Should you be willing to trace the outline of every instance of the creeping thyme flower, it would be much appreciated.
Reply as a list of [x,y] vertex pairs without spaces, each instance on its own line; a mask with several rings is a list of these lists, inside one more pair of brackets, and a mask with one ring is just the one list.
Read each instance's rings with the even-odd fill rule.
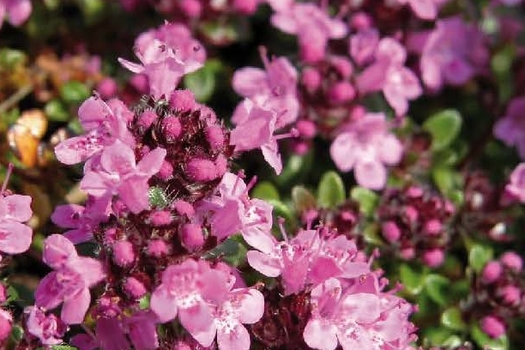
[[44,243],[43,259],[45,263],[55,270],[42,279],[35,293],[35,302],[36,306],[49,310],[53,309],[63,303],[60,319],[67,324],[77,324],[82,323],[86,312],[89,307],[91,299],[89,288],[103,280],[105,276],[101,262],[92,258],[78,256],[73,243],[63,236],[58,234],[53,234],[46,239]]

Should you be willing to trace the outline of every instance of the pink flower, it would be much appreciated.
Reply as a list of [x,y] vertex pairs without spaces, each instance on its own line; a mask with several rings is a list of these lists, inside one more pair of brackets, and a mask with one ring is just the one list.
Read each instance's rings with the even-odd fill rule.
[[250,244],[259,251],[252,250],[247,253],[248,262],[251,267],[265,275],[271,277],[281,276],[286,295],[300,292],[308,286],[314,287],[332,277],[353,278],[370,272],[368,264],[364,262],[353,262],[357,255],[357,249],[354,243],[343,236],[328,237],[321,237],[321,230],[304,230],[299,232],[297,236],[288,241],[278,242],[273,238],[273,247],[262,240],[260,245],[255,242]]
[[409,4],[412,10],[419,18],[427,20],[431,20],[435,19],[438,13],[439,6],[448,1],[449,0],[395,0],[400,4]]
[[12,330],[12,326],[13,318],[11,314],[7,311],[2,308],[0,308],[0,344],[1,344],[6,340],[7,340],[10,335]]
[[224,293],[226,289],[226,279],[223,273],[211,269],[208,263],[201,260],[197,261],[188,259],[178,265],[170,265],[162,274],[162,283],[152,292],[150,305],[151,309],[157,316],[160,322],[167,322],[174,319],[178,315],[181,324],[190,334],[196,338],[203,332],[209,332],[213,324],[212,308],[206,300],[214,294]]
[[507,107],[505,115],[497,121],[494,127],[494,133],[495,137],[503,141],[508,146],[515,146],[521,159],[525,159],[525,97],[516,97],[510,101]]
[[142,64],[136,64],[119,57],[119,61],[124,67],[137,74],[144,74],[149,78],[150,93],[156,98],[169,98],[170,94],[174,91],[182,76],[198,69],[202,66],[206,58],[206,54],[200,43],[192,37],[190,32],[185,26],[178,24],[170,24],[168,23],[155,30],[151,30],[142,34],[136,39],[135,46],[135,53]]
[[134,152],[129,146],[118,140],[116,140],[112,145],[105,148],[100,157],[99,165],[93,162],[86,165],[85,174],[80,184],[80,188],[89,194],[99,198],[106,198],[117,194],[121,200],[134,214],[149,208],[148,195],[148,179],[159,171],[166,155],[166,150],[161,148],[156,148],[144,156],[137,165]]
[[405,350],[414,339],[413,333],[416,328],[407,320],[412,311],[412,306],[402,299],[387,293],[381,293],[378,288],[377,277],[373,274],[368,274],[347,288],[343,288],[342,284],[337,279],[331,278],[311,291],[312,315],[304,330],[303,335],[305,341],[311,348],[323,350],[334,350],[339,343],[344,350],[360,349]]
[[134,141],[133,137],[127,128],[127,123],[133,117],[133,113],[119,100],[112,100],[106,103],[99,96],[93,96],[86,100],[79,108],[78,112],[80,122],[87,133],[83,135],[67,139],[63,141],[55,147],[55,153],[58,160],[63,163],[69,165],[75,164],[83,161],[101,152],[105,146],[111,145],[118,139],[130,146],[134,146]]
[[371,189],[377,190],[384,187],[387,179],[385,164],[390,165],[396,164],[401,160],[402,152],[402,146],[398,139],[392,134],[388,132],[387,122],[383,113],[368,113],[356,121],[348,125],[347,129],[338,135],[333,142],[330,149],[331,156],[337,167],[342,171],[348,171],[354,169],[354,173],[357,183],[362,186]]
[[472,25],[467,24],[459,17],[451,17],[436,21],[436,28],[431,32],[424,34],[426,37],[423,47],[420,64],[423,82],[431,89],[438,90],[446,83],[453,85],[462,85],[472,78],[488,61],[488,51],[484,44],[483,34],[478,29]]
[[271,21],[274,26],[286,33],[291,34],[295,34],[298,36],[301,58],[308,63],[314,63],[322,59],[326,53],[326,46],[329,39],[342,39],[347,33],[347,26],[341,20],[328,18],[327,13],[314,4],[308,3],[293,3],[290,7],[283,6],[282,11],[278,11],[272,16]]
[[379,41],[379,32],[374,28],[370,28],[372,29],[361,30],[354,34],[350,36],[349,43],[349,53],[353,60],[359,65],[363,65],[373,60]]
[[216,295],[212,303],[216,305],[213,314],[213,324],[208,331],[197,334],[195,338],[202,346],[210,346],[216,334],[219,350],[246,350],[250,349],[250,336],[243,324],[253,324],[260,320],[264,312],[264,297],[260,292],[254,289],[246,288],[232,290],[225,294],[221,295]]
[[0,251],[9,254],[19,254],[29,249],[32,239],[32,228],[22,223],[29,220],[32,215],[32,211],[30,205],[32,200],[30,196],[20,195],[15,194],[5,196],[0,192]]
[[278,149],[277,138],[274,134],[276,129],[277,115],[274,111],[264,109],[246,98],[243,103],[239,104],[235,112],[235,121],[238,125],[231,131],[230,138],[230,144],[235,146],[235,151],[243,151],[260,148],[266,161],[272,166],[278,175],[282,170],[282,163],[281,156]]
[[31,13],[32,9],[31,0],[0,0],[0,27],[2,26],[4,18],[7,14],[8,21],[14,26],[19,26],[28,19]]
[[54,270],[42,279],[35,292],[36,306],[48,310],[52,309],[63,303],[61,314],[61,320],[68,324],[78,324],[83,322],[84,316],[89,306],[91,298],[89,288],[105,278],[105,274],[103,270],[102,265],[99,261],[92,258],[82,257],[78,256],[73,243],[61,235],[57,234],[53,234],[44,241],[43,261]]
[[46,315],[44,311],[38,307],[34,306],[25,307],[24,313],[28,315],[27,318],[26,324],[28,332],[40,339],[40,342],[44,345],[55,345],[63,342],[62,338],[67,330],[67,326],[53,314]]
[[154,350],[159,348],[159,342],[156,327],[157,317],[151,312],[138,311],[130,315],[119,315],[119,317],[99,317],[96,324],[96,339],[101,349],[108,350],[122,350],[132,348],[126,337],[126,333],[129,337],[134,349],[139,350]]
[[521,203],[525,203],[525,163],[520,163],[513,171],[510,176],[510,181],[505,187],[505,194],[516,200],[520,201]]
[[381,90],[389,104],[395,111],[397,116],[403,116],[408,110],[408,100],[412,100],[420,96],[422,92],[418,79],[414,73],[404,66],[406,58],[406,51],[397,41],[391,38],[384,38],[379,42],[375,56],[377,61],[365,69],[357,79],[357,85],[360,92],[365,94],[371,92]]
[[221,240],[230,236],[235,233],[240,232],[247,243],[253,246],[273,246],[273,239],[270,232],[272,225],[272,206],[266,202],[258,199],[250,199],[248,196],[249,189],[241,178],[231,173],[225,173],[218,187],[219,195],[209,198],[201,204],[200,209],[213,212],[210,219],[212,229],[211,234]]
[[69,230],[63,233],[63,235],[75,244],[86,242],[93,238],[93,231],[99,223],[106,221],[109,215],[107,206],[100,207],[101,202],[94,200],[94,197],[89,197],[85,207],[80,205],[73,204],[57,206],[51,216],[51,220],[57,225],[63,228],[68,228]]
[[[292,123],[297,119],[299,111],[299,104],[296,91],[297,83],[297,71],[286,58],[280,57],[269,61],[264,50],[261,50],[261,56],[265,66],[265,70],[252,67],[241,68],[234,73],[232,84],[236,92],[242,96],[251,100],[256,104],[260,105],[277,113],[276,128],[280,128]],[[232,119],[234,123],[238,124],[239,116],[234,115]]]

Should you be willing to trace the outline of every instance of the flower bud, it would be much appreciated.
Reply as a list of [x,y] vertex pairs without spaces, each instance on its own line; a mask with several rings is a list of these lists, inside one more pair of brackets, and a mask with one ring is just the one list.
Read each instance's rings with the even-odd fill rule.
[[169,253],[169,248],[166,242],[160,239],[153,239],[155,240],[150,240],[147,247],[147,254],[150,256],[154,257],[159,258]]
[[187,224],[182,227],[181,234],[181,240],[183,245],[187,250],[192,251],[196,250],[202,247],[204,243],[204,238],[201,226],[196,224]]
[[390,242],[394,242],[398,241],[401,236],[401,232],[399,228],[395,222],[391,221],[388,221],[382,224],[382,232],[383,236],[386,240]]
[[113,246],[113,260],[118,266],[123,267],[129,266],[133,262],[135,258],[135,254],[133,250],[133,244],[128,241],[117,241]]
[[438,248],[434,248],[426,251],[423,254],[422,261],[428,266],[432,268],[435,268],[442,264],[444,260],[444,254],[443,250]]
[[134,277],[130,277],[125,280],[123,288],[126,293],[132,298],[137,299],[139,299],[146,294],[147,291],[144,285],[144,284]]
[[505,266],[517,273],[521,271],[523,266],[523,261],[521,257],[517,254],[514,252],[511,251],[504,253],[500,258],[501,263]]
[[328,96],[331,102],[338,104],[349,102],[355,98],[356,92],[353,86],[349,82],[345,81],[342,81],[335,84],[329,89]]
[[492,338],[497,338],[503,335],[506,331],[506,327],[504,323],[498,318],[494,316],[486,316],[481,320],[480,325],[481,330],[484,332]]
[[163,119],[162,124],[162,129],[163,135],[167,143],[173,143],[177,141],[181,133],[182,129],[180,122],[178,117],[173,116],[168,116]]
[[499,279],[502,273],[502,267],[499,261],[489,261],[484,267],[482,271],[481,278],[483,282],[484,283],[489,284],[494,282]]

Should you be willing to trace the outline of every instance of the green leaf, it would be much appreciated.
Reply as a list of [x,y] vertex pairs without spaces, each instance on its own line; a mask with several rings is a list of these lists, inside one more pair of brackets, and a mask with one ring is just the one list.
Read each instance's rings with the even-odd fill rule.
[[253,190],[251,195],[254,197],[266,200],[273,199],[279,200],[281,198],[277,189],[271,182],[267,181],[263,181],[259,183],[258,183]]
[[438,274],[428,274],[425,279],[425,289],[427,294],[433,301],[442,306],[447,305],[449,301],[448,296],[451,285],[450,280],[445,277]]
[[460,187],[462,180],[460,175],[451,168],[447,167],[439,167],[432,169],[432,177],[434,182],[442,194],[448,197],[453,192]]
[[450,145],[458,135],[462,122],[462,117],[458,111],[451,109],[447,109],[431,115],[424,123],[422,127],[432,135],[432,145],[431,147],[433,151],[439,151],[444,149]]
[[368,217],[372,217],[379,202],[379,196],[374,192],[368,189],[356,186],[351,189],[350,198],[354,200],[359,203],[359,209],[362,214]]
[[215,89],[217,80],[217,75],[222,69],[222,65],[220,61],[215,59],[211,59],[206,61],[206,62],[202,68],[194,72],[184,76],[184,86],[193,92],[197,101],[202,102],[208,101],[211,97]]
[[400,280],[404,287],[410,294],[415,295],[419,294],[422,291],[425,284],[424,272],[423,272],[421,267],[415,267],[410,265],[406,263],[401,263],[399,269]]
[[162,209],[169,205],[170,203],[169,199],[167,195],[164,191],[164,190],[159,187],[154,186],[149,188],[148,195],[149,202],[152,207],[156,207],[157,208]]
[[63,104],[58,100],[57,99],[53,99],[46,104],[44,108],[44,113],[48,116],[49,120],[54,121],[68,121],[70,116]]
[[0,68],[7,69],[13,69],[17,65],[25,63],[27,57],[22,51],[6,48],[0,49]]
[[345,201],[345,187],[341,178],[335,171],[327,171],[322,177],[319,184],[318,189],[317,202],[320,207],[329,208],[333,208]]
[[150,301],[151,295],[149,294],[147,294],[138,300],[139,307],[142,311],[143,310],[149,309],[150,305]]
[[506,334],[496,339],[491,338],[481,330],[477,324],[473,324],[471,328],[471,335],[474,340],[480,348],[484,349],[497,350],[505,350],[509,349],[509,342],[508,338]]
[[366,243],[375,245],[377,246],[384,245],[384,242],[380,234],[379,225],[374,223],[374,224],[367,224],[363,231],[363,236]]
[[490,246],[486,246],[479,244],[475,244],[470,248],[469,253],[469,265],[476,273],[480,273],[487,262],[493,259],[493,250]]
[[9,285],[7,289],[7,296],[8,294],[7,303],[9,303],[15,301],[19,299],[19,294],[15,287],[11,285]]
[[91,92],[86,85],[78,81],[70,81],[61,86],[60,95],[63,100],[68,103],[75,104],[82,102],[90,96]]
[[[287,228],[291,228],[291,227],[295,226],[295,216],[292,211],[291,208],[281,201],[279,200],[271,199],[266,201],[271,204],[273,207],[273,214],[274,218],[276,218],[281,217],[285,219],[285,223]],[[274,223],[276,222],[275,220]]]
[[441,327],[437,328],[428,328],[424,330],[425,334],[424,337],[426,341],[425,343],[430,342],[431,345],[438,346],[444,345],[444,343],[448,341],[451,337],[455,335],[450,329],[449,329]]
[[298,213],[302,213],[308,210],[315,208],[317,206],[315,197],[310,191],[303,186],[299,185],[292,188],[292,195],[291,193],[293,203],[295,208]]
[[78,348],[73,346],[65,345],[54,345],[50,348],[53,350],[78,350]]
[[456,307],[452,307],[447,309],[442,313],[441,318],[441,324],[451,329],[459,331],[465,330],[467,326],[463,320],[461,315],[461,311]]
[[13,325],[13,327],[11,331],[11,335],[10,336],[12,340],[16,343],[18,343],[23,338],[24,334],[24,330],[21,326],[17,325]]

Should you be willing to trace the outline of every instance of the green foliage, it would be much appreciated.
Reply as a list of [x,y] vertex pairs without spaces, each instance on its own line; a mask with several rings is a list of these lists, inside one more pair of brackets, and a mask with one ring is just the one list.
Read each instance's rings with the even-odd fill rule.
[[154,186],[153,186],[149,188],[149,190],[148,197],[150,205],[157,208],[162,209],[169,205],[170,202],[168,197],[164,190],[158,187]]
[[446,109],[432,115],[424,122],[423,129],[429,132],[432,136],[432,151],[440,151],[448,147],[455,139],[458,135],[462,124],[462,117],[458,111],[451,109]]
[[379,196],[374,192],[368,189],[358,186],[356,186],[351,189],[350,194],[350,198],[355,201],[359,203],[359,209],[362,214],[368,217],[372,217],[379,202]]
[[458,331],[464,331],[467,327],[466,323],[462,320],[461,311],[456,307],[450,307],[443,312],[441,316],[441,324],[450,329]]
[[63,100],[67,103],[75,104],[79,104],[85,100],[90,96],[91,92],[89,88],[83,83],[76,81],[70,81],[61,86],[60,95]]
[[422,266],[414,266],[410,264],[406,263],[401,263],[399,267],[399,273],[400,281],[403,285],[406,291],[414,295],[420,294],[425,286],[425,272]]
[[184,86],[193,92],[197,101],[201,102],[205,102],[210,99],[216,88],[218,75],[223,69],[222,63],[218,60],[214,59],[208,59],[205,63],[203,67],[194,72],[184,76]]
[[469,260],[469,265],[476,273],[480,273],[487,262],[493,259],[493,249],[489,246],[479,244],[475,244],[469,249],[468,262]]
[[257,184],[254,188],[251,194],[252,196],[253,197],[262,199],[267,200],[273,199],[275,200],[279,200],[280,196],[278,190],[271,182],[267,181],[262,181]]
[[291,195],[294,206],[297,212],[300,213],[304,212],[310,209],[316,208],[317,204],[314,195],[303,186],[298,185],[293,187],[292,190]]
[[317,200],[318,205],[323,208],[334,208],[338,205],[343,203],[345,199],[346,193],[345,187],[341,178],[336,172],[332,171],[327,171],[322,177],[319,183],[318,189]]

